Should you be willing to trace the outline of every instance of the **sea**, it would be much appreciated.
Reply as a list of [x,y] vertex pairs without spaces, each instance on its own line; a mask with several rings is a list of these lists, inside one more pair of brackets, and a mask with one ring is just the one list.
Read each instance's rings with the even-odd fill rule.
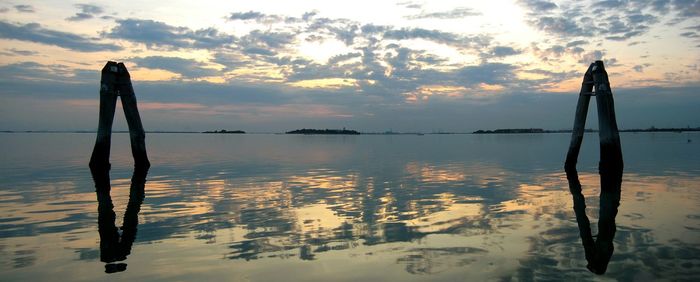
[[[568,133],[522,134],[326,135],[150,133],[145,138],[151,166],[140,194],[131,182],[133,165],[128,134],[113,133],[111,156],[111,201],[98,197],[88,164],[95,139],[94,133],[0,133],[0,281],[489,281],[575,280],[616,281],[700,281],[700,133],[624,133],[620,134],[625,163],[612,257],[604,275],[589,272],[563,164],[570,141]],[[599,150],[597,133],[586,133],[577,168],[594,236],[597,232],[600,186],[598,170]]]

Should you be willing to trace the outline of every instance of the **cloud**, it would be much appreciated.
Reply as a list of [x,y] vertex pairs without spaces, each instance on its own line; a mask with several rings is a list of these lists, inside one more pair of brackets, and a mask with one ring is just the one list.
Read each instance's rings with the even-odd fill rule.
[[275,56],[276,52],[273,51],[265,48],[257,47],[248,47],[242,49],[243,53],[250,55],[254,55],[271,56]]
[[404,18],[411,19],[426,19],[430,18],[441,19],[454,19],[482,15],[481,13],[470,8],[458,8],[448,11],[438,12],[434,12],[428,13],[424,12],[414,15],[407,16]]
[[[244,54],[250,56],[258,56],[273,57],[279,52],[287,49],[291,45],[296,42],[296,34],[285,32],[278,32],[254,30],[240,38],[232,48],[239,50]],[[260,58],[258,59],[269,60],[274,58]]]
[[[144,44],[149,47],[173,50],[200,48],[211,50],[212,56],[209,62],[165,56],[138,57],[131,59],[140,67],[165,70],[180,74],[182,79],[189,80],[212,76],[225,77],[228,81],[267,82],[275,81],[293,88],[303,84],[330,83],[328,87],[356,93],[365,93],[367,97],[377,97],[393,103],[402,101],[405,94],[428,85],[446,85],[455,89],[468,85],[503,83],[502,78],[512,74],[513,66],[507,71],[504,65],[488,65],[472,66],[491,73],[492,77],[481,77],[468,67],[461,69],[457,66],[449,64],[449,60],[423,50],[416,50],[402,46],[402,40],[421,39],[458,48],[465,52],[468,48],[476,54],[491,53],[495,58],[518,54],[523,51],[507,46],[496,46],[489,48],[490,37],[483,35],[466,35],[420,28],[402,28],[369,24],[365,25],[346,19],[331,19],[316,16],[314,11],[299,18],[285,19],[284,24],[265,30],[255,29],[239,37],[221,33],[213,28],[194,30],[151,20],[135,19],[116,20],[116,26],[102,33],[103,37]],[[292,47],[299,42],[298,32],[319,38],[335,37],[356,50],[329,58],[327,62],[321,63],[295,55]],[[279,18],[253,11],[231,14],[231,20],[253,20]],[[242,73],[228,73],[238,69],[253,69],[257,71]],[[210,62],[223,66],[223,70],[211,69]],[[432,68],[445,65],[446,70],[440,71]],[[282,76],[270,77],[270,72],[276,72]]]
[[696,32],[684,32],[679,35],[687,38],[700,38],[700,34],[699,36]]
[[584,40],[575,40],[577,41],[573,41],[566,44],[566,47],[574,47],[588,44],[588,41]]
[[580,58],[585,51],[581,46],[582,45],[588,44],[587,42],[582,40],[567,43],[566,46],[560,45],[552,45],[548,47],[543,49],[539,47],[534,43],[530,46],[533,53],[539,57],[542,61],[549,62],[562,63],[557,59],[567,56],[575,58]]
[[686,18],[695,18],[700,17],[700,1],[696,0],[673,0],[672,4],[675,10],[678,12],[679,16]]
[[77,13],[75,15],[68,18],[66,18],[66,20],[71,21],[80,21],[84,20],[91,19],[103,13],[104,11],[102,7],[92,4],[76,4],[74,6],[81,10]]
[[658,11],[666,6],[651,9],[652,14],[647,7],[659,4],[648,1],[619,1],[613,0],[596,2],[589,4],[578,2],[558,6],[550,1],[519,1],[520,4],[526,8],[529,24],[559,39],[567,40],[578,37],[603,37],[608,40],[623,41],[648,33],[651,25],[657,23],[664,14]]
[[516,77],[514,73],[516,67],[510,64],[498,63],[487,63],[475,66],[466,66],[457,71],[458,78],[457,78],[461,85],[468,86],[473,86],[482,83],[490,84],[507,85],[516,82]]
[[[359,48],[362,46],[354,46],[356,39],[361,38],[364,44],[377,44],[384,40],[401,40],[422,39],[461,48],[481,48],[489,44],[490,37],[485,35],[475,35],[467,36],[443,31],[420,28],[397,28],[393,26],[386,25],[364,24],[346,19],[336,19],[317,17],[315,13],[310,13],[315,17],[307,16],[302,16],[302,18],[288,17],[283,21],[286,25],[278,26],[265,32],[255,31],[259,33],[276,33],[277,35],[292,34],[293,38],[288,36],[286,42],[294,43],[297,34],[304,34],[304,40],[311,41],[323,41],[327,38],[332,37],[354,48]],[[234,18],[256,19],[267,18],[271,16],[258,12],[251,11],[244,13],[234,13]],[[466,13],[464,9],[458,9],[457,12]],[[262,34],[250,34],[249,36],[259,36]],[[278,50],[273,50],[275,54]]]
[[9,52],[3,52],[4,55],[13,56],[30,56],[37,55],[40,53],[39,52],[27,50],[21,50],[13,48],[9,48],[11,49],[5,49]]
[[[577,77],[581,77],[583,75],[578,71],[559,71],[561,72],[546,70],[536,68],[534,69],[527,69],[521,70],[527,73],[537,74],[545,76],[545,78],[532,81],[530,81],[534,84],[544,85],[546,83],[558,83],[565,80]],[[538,86],[534,88],[539,88]]]
[[302,15],[302,19],[303,21],[307,21],[311,19],[317,15],[319,13],[316,11],[312,11],[310,12],[306,12]]
[[604,1],[600,1],[593,4],[592,7],[598,7],[610,9],[620,8],[624,6],[625,6],[625,1],[615,0],[606,0]]
[[337,64],[337,63],[346,61],[354,58],[358,58],[362,56],[363,55],[359,52],[352,52],[350,53],[342,54],[334,56],[328,59],[328,64],[331,65]]
[[539,12],[547,11],[555,9],[559,6],[549,1],[533,0],[520,0],[522,1],[518,1],[521,3],[531,10]]
[[243,46],[250,45],[263,46],[268,47],[272,49],[279,49],[291,44],[295,42],[296,35],[291,33],[285,32],[278,32],[266,31],[254,30],[249,33],[241,38],[239,44]]
[[591,36],[593,35],[591,30],[587,30],[578,25],[578,23],[573,19],[566,17],[560,17],[544,16],[538,18],[533,21],[534,25],[539,29],[552,34],[563,36]]
[[34,7],[31,5],[15,5],[14,7],[16,10],[17,11],[21,13],[34,13],[35,11]]
[[236,36],[220,33],[216,28],[209,28],[194,30],[184,27],[178,27],[169,25],[162,22],[150,20],[129,19],[117,20],[117,25],[108,32],[101,34],[106,38],[121,39],[144,44],[149,48],[156,47],[160,47],[168,49],[195,48],[211,49],[228,47],[236,41]]
[[323,35],[330,35],[343,42],[347,45],[352,45],[355,38],[363,35],[359,34],[360,28],[360,24],[349,20],[343,19],[317,18],[314,18],[304,30],[305,32],[312,33],[320,39],[323,39]]
[[423,5],[422,4],[410,1],[406,1],[404,2],[400,2],[396,4],[398,6],[402,6],[409,9],[422,9]]
[[523,53],[522,52],[522,51],[514,49],[514,48],[507,46],[496,46],[492,48],[491,47],[490,53],[487,55],[490,57],[503,57],[515,55]]
[[247,21],[251,20],[260,23],[271,23],[284,21],[286,19],[292,19],[294,18],[289,18],[277,15],[270,15],[255,11],[250,11],[246,12],[237,12],[231,13],[227,19],[231,21],[238,20]]
[[280,23],[278,22],[289,23],[300,22],[309,20],[316,15],[316,12],[308,12],[303,14],[301,18],[267,14],[260,12],[251,10],[246,12],[234,12],[229,15],[226,19],[230,21],[234,21],[238,20],[243,21],[253,21],[257,23],[265,24]]
[[228,19],[231,20],[257,20],[265,17],[265,15],[260,12],[250,11],[246,12],[237,12],[231,13],[231,14]]
[[136,63],[140,67],[154,69],[158,69],[170,71],[179,74],[184,78],[198,78],[218,75],[222,73],[216,69],[206,68],[207,64],[194,60],[175,57],[153,56],[149,56],[147,57],[142,57],[132,58],[129,60]]
[[67,83],[67,81],[74,83],[79,83],[87,81],[90,78],[98,79],[97,71],[95,71],[91,74],[80,72],[83,70],[73,69],[67,66],[58,64],[49,65],[45,65],[34,62],[20,62],[1,66],[0,67],[0,81],[6,84],[16,81],[27,81],[33,83],[39,82],[62,83]]
[[88,52],[107,51],[115,51],[122,50],[121,46],[113,44],[96,43],[91,39],[76,34],[48,29],[42,27],[38,23],[20,24],[16,24],[0,21],[0,38],[12,39],[32,42],[56,46],[76,51]]
[[404,40],[411,39],[422,39],[453,46],[467,48],[479,46],[480,47],[488,44],[490,38],[483,36],[473,36],[475,37],[461,36],[453,33],[436,30],[431,30],[420,28],[402,28],[398,29],[388,28],[383,34],[384,39]]
[[212,55],[213,58],[213,62],[224,66],[224,72],[229,71],[243,67],[251,63],[251,61],[241,54],[236,52],[225,52],[217,52]]
[[579,61],[579,63],[586,64],[588,64],[598,60],[602,60],[604,55],[605,55],[605,52],[600,50],[596,50],[594,51],[588,52],[584,54],[583,55]]

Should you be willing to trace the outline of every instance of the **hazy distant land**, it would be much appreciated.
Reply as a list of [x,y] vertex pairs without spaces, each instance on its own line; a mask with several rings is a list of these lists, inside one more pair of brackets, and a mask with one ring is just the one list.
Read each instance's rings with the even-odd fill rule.
[[223,129],[220,130],[208,131],[201,132],[203,133],[210,134],[244,134],[247,132],[240,130],[235,130],[231,131]]
[[310,134],[317,135],[321,134],[326,135],[357,135],[361,134],[360,132],[353,130],[348,130],[344,128],[342,129],[310,129],[302,128],[304,129],[299,129],[286,132],[286,134],[301,134],[312,135]]
[[[569,129],[565,130],[546,130],[539,128],[526,128],[522,129],[507,129],[485,130],[478,130],[471,133],[476,134],[508,134],[531,133],[569,133],[573,131]],[[700,131],[700,127],[690,128],[692,127],[680,128],[657,128],[652,126],[652,127],[645,129],[620,129],[619,132],[679,132]],[[591,129],[585,129],[585,132],[597,132],[597,130]]]

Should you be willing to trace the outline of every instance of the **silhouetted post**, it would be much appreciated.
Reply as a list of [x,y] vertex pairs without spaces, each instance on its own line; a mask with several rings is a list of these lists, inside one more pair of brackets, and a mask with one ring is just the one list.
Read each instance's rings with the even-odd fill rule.
[[585,130],[585,126],[589,104],[594,82],[592,77],[591,70],[594,64],[591,64],[585,73],[580,92],[577,104],[575,116],[574,126],[572,130],[572,135],[570,145],[565,163],[565,168],[575,168],[577,161]]
[[[585,74],[577,107],[571,142],[565,163],[565,169],[574,203],[574,209],[582,241],[584,246],[588,269],[597,274],[605,273],[614,249],[613,240],[616,230],[615,220],[619,207],[623,169],[623,161],[619,133],[615,117],[614,104],[609,80],[602,61],[596,61],[590,65]],[[590,223],[585,213],[585,199],[581,192],[581,186],[576,168],[576,164],[583,136],[589,100],[592,95],[596,96],[596,101],[598,113],[600,152],[599,172],[601,179],[600,206],[598,228],[599,233],[595,242],[591,234]],[[595,92],[590,91],[595,87]]]
[[[95,181],[109,181],[108,175],[110,167],[109,159],[110,153],[112,128],[115,111],[117,96],[121,97],[122,105],[127,122],[129,130],[132,154],[135,164],[135,171],[149,170],[150,164],[146,153],[145,140],[145,133],[141,121],[138,110],[135,96],[129,73],[123,63],[118,63],[109,61],[102,70],[101,79],[99,121],[96,141],[90,161],[90,167]],[[100,186],[106,187],[105,183],[99,183]]]
[[592,67],[592,73],[595,89],[599,126],[600,152],[600,159],[599,168],[601,175],[611,175],[607,172],[613,172],[612,175],[621,174],[623,167],[622,153],[618,129],[615,116],[614,103],[608,76],[602,61],[596,61]]

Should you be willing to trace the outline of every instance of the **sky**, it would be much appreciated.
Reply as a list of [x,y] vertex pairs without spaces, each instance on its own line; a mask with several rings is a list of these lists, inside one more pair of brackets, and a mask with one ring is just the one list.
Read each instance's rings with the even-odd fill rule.
[[[0,6],[0,130],[95,130],[97,125],[100,70],[108,60],[124,62],[131,74],[145,130],[199,131],[216,129],[243,130],[251,132],[280,132],[301,128],[351,128],[366,132],[401,131],[435,132],[439,131],[468,132],[479,129],[517,128],[571,129],[582,78],[590,62],[603,59],[609,74],[620,128],[677,127],[700,127],[700,0],[578,1],[525,0],[521,1],[388,1],[268,0],[246,1],[1,1]],[[127,129],[120,105],[115,118],[115,130]],[[594,101],[586,127],[597,128]]]

